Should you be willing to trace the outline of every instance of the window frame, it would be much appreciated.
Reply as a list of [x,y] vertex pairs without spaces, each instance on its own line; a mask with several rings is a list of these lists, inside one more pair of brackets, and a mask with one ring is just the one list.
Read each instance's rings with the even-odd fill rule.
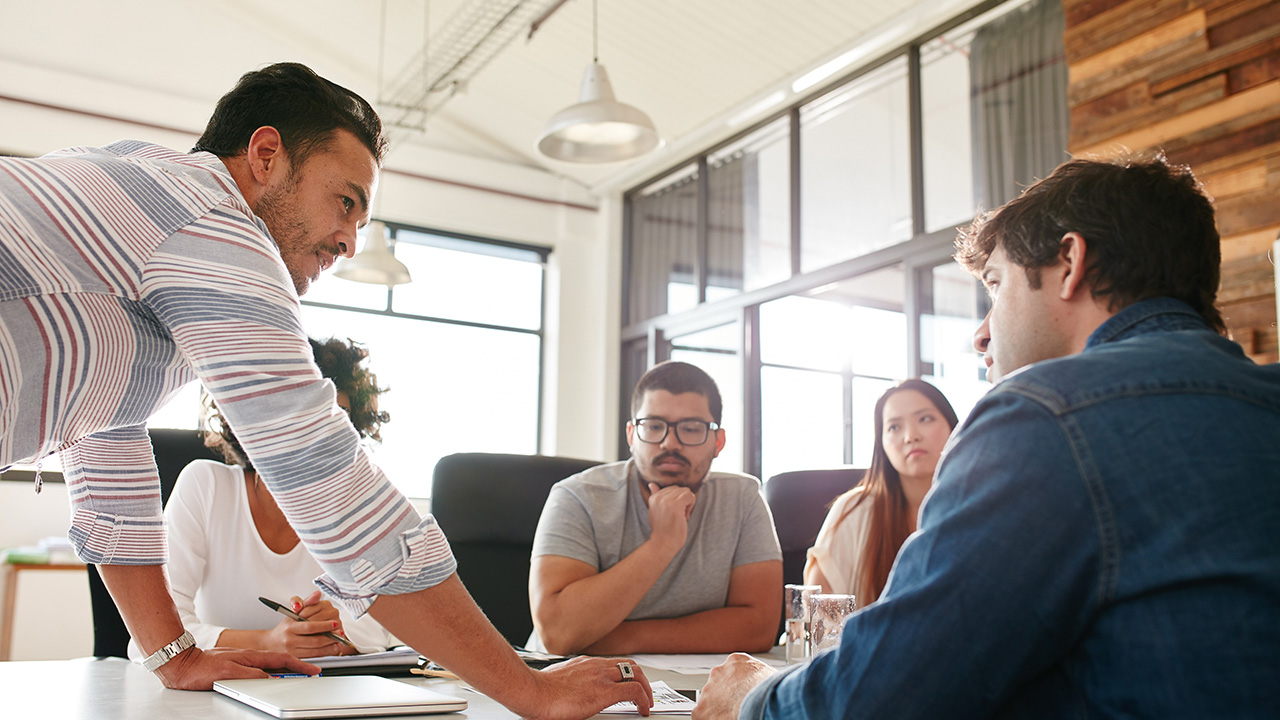
[[[762,467],[762,453],[759,306],[764,303],[895,265],[901,265],[905,282],[903,312],[907,319],[907,372],[912,377],[930,374],[932,369],[921,360],[920,316],[932,290],[927,284],[930,269],[951,260],[958,225],[926,232],[921,48],[928,42],[1007,3],[1017,4],[1017,0],[987,0],[905,43],[797,98],[794,102],[724,140],[672,164],[623,193],[622,289],[619,344],[624,355],[643,341],[649,366],[670,358],[671,346],[669,339],[735,321],[742,330],[738,352],[742,359],[743,437],[743,471],[759,477]],[[909,240],[802,274],[801,270],[801,108],[840,90],[864,76],[904,56],[907,62],[910,193],[912,236]],[[790,150],[790,229],[791,271],[789,279],[711,302],[706,302],[708,233],[707,224],[707,159],[784,118],[789,122]],[[695,165],[699,188],[695,276],[699,304],[694,309],[629,323],[632,277],[633,199]],[[619,366],[620,426],[624,426],[636,377],[627,377],[627,368]],[[846,428],[852,423],[850,403],[846,401]],[[625,441],[618,448],[619,460],[628,456]],[[846,462],[853,450],[846,439]]]

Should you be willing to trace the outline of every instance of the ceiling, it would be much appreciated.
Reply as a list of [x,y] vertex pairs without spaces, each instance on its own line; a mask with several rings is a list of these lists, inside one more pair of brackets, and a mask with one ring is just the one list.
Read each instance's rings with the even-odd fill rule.
[[[793,99],[792,80],[858,46],[870,59],[974,4],[976,0],[602,0],[598,1],[599,59],[609,72],[617,98],[650,114],[665,146],[642,160],[594,166],[554,162],[539,155],[534,145],[547,118],[575,101],[582,75],[592,56],[592,1],[565,0],[529,39],[527,23],[467,82],[433,97],[424,125],[419,115],[392,131],[393,149],[415,146],[543,170],[598,192],[636,181],[724,137]],[[45,0],[0,0],[0,15],[10,29],[0,49],[0,97],[199,132],[217,98],[246,70],[281,60],[297,60],[372,100],[391,120],[403,81],[421,72],[424,44],[430,59],[450,50],[442,29],[457,28],[461,18],[487,5],[519,6],[519,0]],[[555,7],[557,0],[525,0]]]

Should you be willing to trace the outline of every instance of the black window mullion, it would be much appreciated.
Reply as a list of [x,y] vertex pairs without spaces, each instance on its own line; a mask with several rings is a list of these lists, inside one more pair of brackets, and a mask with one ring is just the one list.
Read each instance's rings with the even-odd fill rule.
[[743,308],[741,356],[743,364],[743,468],[745,473],[759,477],[762,471],[762,423],[760,337],[760,323],[759,304]]
[[709,196],[709,167],[705,153],[698,160],[696,245],[694,276],[697,289],[697,304],[705,304],[708,275],[710,201]]
[[922,93],[921,86],[921,66],[920,45],[914,43],[909,46],[907,53],[908,75],[908,114],[910,145],[909,155],[910,163],[911,191],[912,234],[915,238],[925,233],[925,202],[924,179]]
[[800,109],[798,105],[789,112],[790,129],[789,146],[790,212],[790,243],[791,277],[801,275],[801,177],[800,154],[801,150]]

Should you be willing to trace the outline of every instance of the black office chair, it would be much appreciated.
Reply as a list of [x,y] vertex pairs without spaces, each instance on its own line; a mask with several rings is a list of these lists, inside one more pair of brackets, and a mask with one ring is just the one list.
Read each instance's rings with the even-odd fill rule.
[[786,472],[771,477],[764,485],[764,496],[773,516],[783,554],[784,584],[802,584],[807,550],[813,546],[833,499],[854,487],[861,479],[866,470],[854,468],[837,468]]
[[537,523],[552,484],[600,463],[596,461],[560,457],[478,453],[461,453],[443,457],[435,467],[432,484],[431,510],[449,541],[458,564],[458,575],[474,599],[498,630],[513,645],[524,646],[534,628],[527,596],[531,550]]
[[[161,483],[162,503],[166,503],[176,482],[177,476],[186,465],[197,459],[222,460],[221,456],[205,446],[199,432],[195,430],[173,429],[148,429]],[[113,656],[126,657],[130,635],[94,564],[87,567],[94,632],[94,655],[101,657]]]

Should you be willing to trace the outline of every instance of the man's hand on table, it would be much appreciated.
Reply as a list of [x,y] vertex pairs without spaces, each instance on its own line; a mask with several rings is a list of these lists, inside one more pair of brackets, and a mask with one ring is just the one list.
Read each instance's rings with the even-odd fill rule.
[[708,680],[698,695],[697,706],[692,715],[693,720],[732,720],[737,718],[744,698],[755,687],[777,671],[747,654],[734,653],[722,664],[711,670]]
[[[591,716],[603,709],[618,702],[633,702],[642,716],[648,716],[653,702],[651,685],[638,665],[624,658],[602,658],[579,657],[547,667],[539,673],[544,696],[543,709],[536,717],[540,720],[578,719]],[[631,664],[635,679],[624,679],[619,664],[624,662]]]
[[176,656],[158,669],[155,673],[166,687],[173,689],[210,691],[215,681],[229,679],[268,677],[266,670],[284,669],[288,671],[313,675],[321,672],[319,668],[285,653],[227,648],[215,648],[207,650],[192,647]]

